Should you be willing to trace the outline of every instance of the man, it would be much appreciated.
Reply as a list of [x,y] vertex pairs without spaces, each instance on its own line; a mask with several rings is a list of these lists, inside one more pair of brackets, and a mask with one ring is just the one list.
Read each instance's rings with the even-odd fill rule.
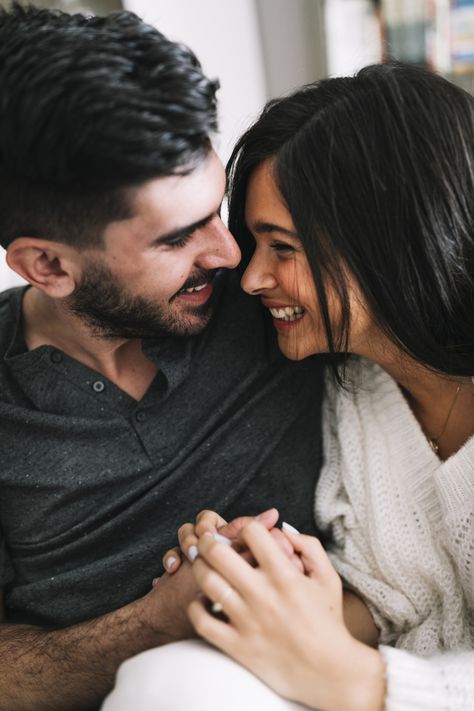
[[4,600],[4,621],[0,628],[0,711],[87,709],[97,706],[110,687],[118,664],[135,653],[191,634],[184,610],[194,592],[187,564],[173,578],[164,574],[153,588],[151,580],[162,573],[160,557],[175,541],[177,527],[208,506],[230,519],[242,513],[254,514],[275,504],[300,530],[312,532],[312,497],[320,461],[319,414],[321,379],[317,363],[290,364],[281,359],[259,305],[240,291],[233,269],[239,263],[240,250],[218,215],[225,188],[224,168],[211,148],[209,135],[216,129],[216,83],[205,78],[192,52],[170,41],[129,12],[98,19],[16,6],[0,13],[0,234],[10,267],[27,280],[30,288],[9,290],[0,295],[0,579]]

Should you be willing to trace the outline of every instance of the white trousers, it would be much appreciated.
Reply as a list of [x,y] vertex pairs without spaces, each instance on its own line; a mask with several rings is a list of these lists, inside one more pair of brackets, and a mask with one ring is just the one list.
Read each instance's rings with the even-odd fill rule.
[[171,644],[146,651],[124,662],[118,670],[115,687],[104,702],[101,711],[302,711],[308,707],[283,699],[253,675],[234,661],[204,642],[195,639]]

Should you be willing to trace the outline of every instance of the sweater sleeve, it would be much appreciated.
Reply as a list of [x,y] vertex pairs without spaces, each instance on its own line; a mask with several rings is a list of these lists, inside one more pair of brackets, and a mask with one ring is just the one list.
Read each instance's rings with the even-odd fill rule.
[[385,704],[385,711],[472,711],[474,695],[474,651],[444,653],[430,658],[421,658],[402,650],[382,645],[379,649],[385,661],[387,682],[387,694]]
[[393,542],[398,540],[397,529],[393,537],[391,524],[394,520],[390,487],[384,478],[372,477],[368,469],[366,452],[377,453],[384,448],[380,433],[376,428],[366,432],[357,401],[340,392],[329,381],[327,390],[328,394],[324,404],[323,435],[325,463],[316,491],[315,504],[316,519],[321,529],[329,534],[332,540],[329,550],[332,563],[348,587],[363,597],[380,632],[380,641],[385,644],[393,644],[403,632],[416,628],[423,619],[423,613],[399,582],[399,556],[405,557],[405,550]]

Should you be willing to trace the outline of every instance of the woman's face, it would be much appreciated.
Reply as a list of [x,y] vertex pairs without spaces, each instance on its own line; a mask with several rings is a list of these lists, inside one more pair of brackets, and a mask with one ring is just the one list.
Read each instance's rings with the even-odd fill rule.
[[[286,357],[293,360],[299,360],[316,353],[327,352],[328,347],[326,335],[319,308],[319,302],[310,267],[302,246],[297,236],[291,216],[274,181],[271,161],[266,161],[255,170],[248,183],[245,215],[246,223],[256,242],[255,252],[242,278],[241,286],[247,293],[260,296],[264,306],[270,310],[278,336],[279,347]],[[350,302],[351,322],[350,351],[359,352],[367,337],[370,324],[368,313],[357,289],[353,288],[353,280],[348,280]],[[327,287],[326,291],[333,334],[337,337],[340,318],[340,306],[331,289]],[[360,340],[361,348],[356,348]]]

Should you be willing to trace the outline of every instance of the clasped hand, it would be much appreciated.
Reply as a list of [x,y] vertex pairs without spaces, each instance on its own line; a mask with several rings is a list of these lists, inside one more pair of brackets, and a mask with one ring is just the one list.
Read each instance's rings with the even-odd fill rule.
[[[191,621],[198,634],[247,668],[282,696],[314,708],[343,710],[381,708],[366,701],[364,706],[354,703],[353,695],[361,681],[355,673],[362,649],[374,653],[352,637],[344,624],[341,581],[318,539],[285,529],[274,529],[279,513],[273,508],[256,519],[244,517],[227,524],[218,514],[208,511],[202,512],[194,524],[186,524],[179,529],[180,550],[192,563],[192,571],[202,594],[189,605],[188,612]],[[176,549],[164,555],[165,566],[170,574],[179,568],[180,557]]]

